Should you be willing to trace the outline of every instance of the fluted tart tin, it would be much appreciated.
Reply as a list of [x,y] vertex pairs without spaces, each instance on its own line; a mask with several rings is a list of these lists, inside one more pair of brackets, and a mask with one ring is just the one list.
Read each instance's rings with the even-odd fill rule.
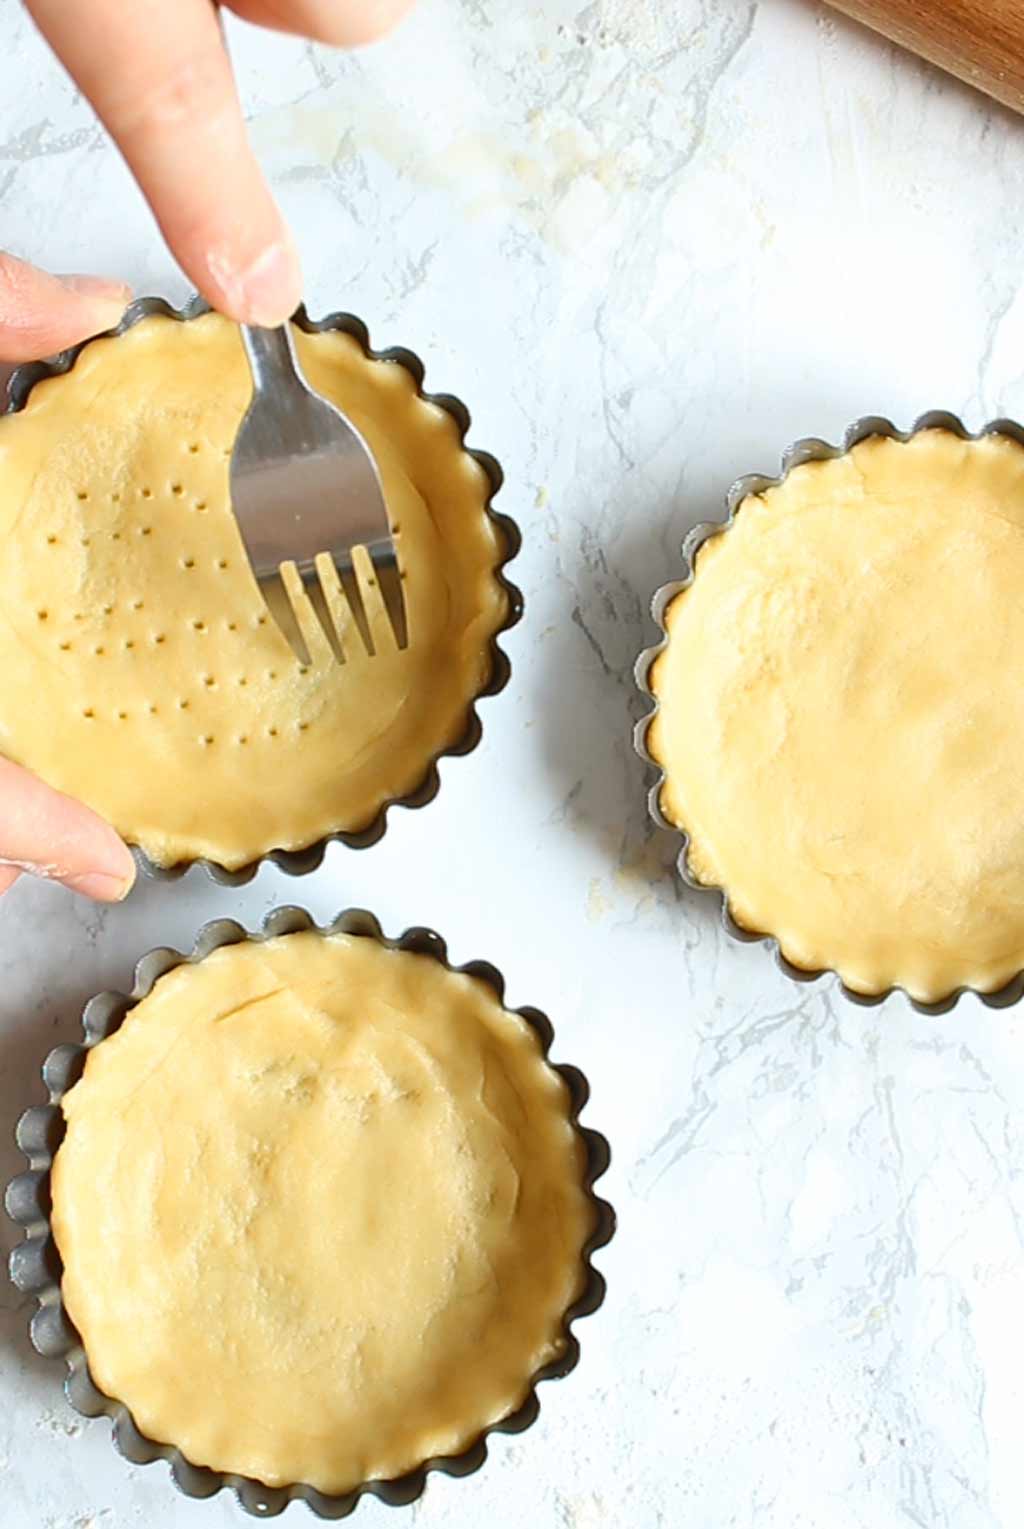
[[462,1477],[484,1464],[490,1433],[518,1433],[539,1415],[538,1383],[567,1375],[576,1365],[580,1351],[573,1324],[602,1305],[606,1284],[590,1259],[613,1235],[615,1219],[612,1207],[595,1193],[594,1185],[608,1167],[610,1156],[605,1138],[578,1120],[590,1092],[584,1075],[574,1067],[549,1061],[553,1032],[547,1016],[532,1007],[511,1010],[527,1024],[538,1039],[544,1064],[562,1079],[568,1094],[568,1119],[581,1147],[582,1187],[590,1204],[591,1231],[581,1251],[579,1293],[561,1320],[562,1353],[531,1375],[525,1400],[513,1412],[481,1430],[471,1444],[456,1455],[429,1459],[398,1479],[368,1481],[335,1496],[301,1483],[272,1488],[252,1478],[196,1466],[174,1445],[154,1442],[139,1430],[126,1406],[101,1392],[91,1378],[84,1347],[64,1307],[61,1294],[62,1262],[51,1228],[50,1173],[66,1130],[61,1100],[82,1076],[89,1052],[118,1031],[125,1018],[165,974],[182,965],[200,963],[216,949],[245,942],[260,942],[295,933],[346,934],[374,940],[388,949],[425,955],[449,971],[483,981],[504,1008],[504,979],[491,964],[480,961],[452,966],[444,940],[428,928],[412,927],[396,938],[386,938],[374,915],[364,910],[347,910],[326,926],[318,926],[306,911],[289,905],[269,913],[258,932],[250,933],[233,920],[219,919],[201,928],[189,955],[165,947],[152,950],[138,961],[131,993],[105,992],[90,1000],[83,1011],[83,1042],[56,1047],[45,1060],[42,1071],[50,1102],[27,1109],[17,1127],[17,1142],[29,1165],[7,1186],[7,1214],[23,1229],[24,1239],[12,1251],[9,1270],[14,1284],[38,1303],[30,1324],[31,1343],[42,1356],[65,1362],[65,1391],[72,1406],[85,1417],[109,1416],[116,1448],[137,1465],[166,1459],[175,1485],[188,1497],[206,1498],[230,1488],[246,1512],[264,1518],[278,1515],[292,1500],[303,1500],[316,1515],[326,1519],[346,1518],[366,1494],[393,1505],[409,1504],[420,1496],[432,1471]]
[[[237,887],[250,881],[266,860],[291,875],[304,875],[320,865],[328,844],[336,840],[351,848],[368,848],[383,836],[391,807],[419,808],[430,802],[440,789],[439,763],[443,758],[470,753],[480,740],[482,729],[477,706],[480,701],[497,694],[507,685],[511,666],[499,639],[520,620],[523,608],[522,592],[507,577],[507,568],[519,551],[522,537],[514,520],[494,507],[494,499],[503,483],[502,468],[492,455],[466,443],[471,421],[468,409],[457,397],[425,391],[423,362],[411,351],[401,347],[373,350],[365,323],[350,313],[336,312],[315,321],[300,307],[293,321],[307,335],[336,330],[353,340],[366,359],[401,368],[412,379],[416,397],[447,414],[456,426],[458,449],[479,466],[487,485],[483,510],[501,551],[493,570],[493,581],[504,597],[504,617],[488,639],[482,682],[467,702],[463,725],[455,738],[428,758],[421,777],[412,789],[384,800],[370,821],[360,829],[331,831],[303,847],[270,849],[242,865],[227,867],[210,858],[184,859],[174,864],[156,864],[140,847],[132,845],[138,865],[144,874],[163,880],[176,879],[196,863],[220,884]],[[36,385],[69,372],[86,349],[96,341],[123,335],[141,321],[157,315],[185,324],[210,312],[209,306],[197,297],[180,309],[157,297],[142,297],[131,304],[116,329],[67,349],[51,359],[20,365],[10,375],[5,414],[22,411]]]
[[654,823],[681,841],[676,866],[684,884],[718,902],[725,931],[738,942],[767,944],[779,969],[788,977],[801,983],[814,982],[826,975],[835,976],[845,997],[859,1005],[875,1006],[894,992],[903,992],[914,1009],[926,1014],[940,1014],[952,1009],[963,992],[975,992],[988,1007],[999,1008],[1016,1003],[1024,992],[1024,971],[1018,972],[992,992],[963,984],[929,1002],[910,994],[900,983],[892,983],[880,991],[860,991],[847,985],[833,967],[803,968],[785,956],[775,931],[748,927],[738,921],[730,904],[729,888],[698,877],[691,858],[691,832],[667,816],[662,801],[667,771],[651,749],[650,731],[661,705],[653,683],[653,669],[671,642],[667,614],[675,599],[699,577],[698,554],[709,540],[729,534],[746,499],[780,487],[792,471],[806,463],[825,462],[844,457],[857,446],[875,437],[906,444],[924,431],[945,432],[963,441],[979,441],[988,436],[1003,436],[1024,447],[1024,428],[1012,420],[996,419],[972,433],[953,412],[935,410],[922,414],[908,431],[899,429],[890,419],[867,415],[849,426],[838,446],[814,437],[797,440],[783,454],[779,474],[744,474],[728,490],[723,518],[694,526],[682,544],[681,574],[657,590],[651,603],[652,616],[660,631],[659,640],[640,654],[635,665],[635,680],[647,707],[634,729],[634,748],[654,776],[648,792],[648,809]]

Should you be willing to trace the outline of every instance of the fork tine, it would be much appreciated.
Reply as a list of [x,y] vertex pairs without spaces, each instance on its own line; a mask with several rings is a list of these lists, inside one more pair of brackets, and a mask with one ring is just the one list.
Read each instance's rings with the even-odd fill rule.
[[306,596],[333,653],[339,663],[345,662],[345,655],[326,595],[318,569],[314,566],[303,577],[303,583]]
[[315,665],[325,656],[323,650],[328,640],[322,631],[316,613],[311,607],[307,598],[306,579],[293,560],[281,563],[280,574],[282,583],[301,633],[306,650],[310,656],[309,663]]
[[322,592],[334,629],[338,635],[341,647],[346,657],[358,652],[362,645],[362,639],[356,624],[346,595],[341,583],[338,568],[330,553],[322,552],[316,556],[315,563]]
[[395,635],[370,548],[361,544],[354,547],[351,552],[351,562],[362,600],[367,622],[373,643],[375,655],[384,655],[395,651]]
[[294,611],[280,568],[272,574],[264,576],[260,581],[260,587],[269,611],[300,663],[308,665],[311,661],[307,645]]
[[383,551],[378,548],[369,552],[397,648],[403,651],[408,645],[408,625],[401,574],[394,551]]
[[335,567],[355,624],[369,655],[374,656],[376,652],[356,572],[349,558],[343,558],[339,561],[335,559]]

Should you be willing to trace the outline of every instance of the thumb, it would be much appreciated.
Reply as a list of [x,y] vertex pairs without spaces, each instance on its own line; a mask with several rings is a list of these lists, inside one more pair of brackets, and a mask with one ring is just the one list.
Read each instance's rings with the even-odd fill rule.
[[57,881],[77,892],[104,901],[120,901],[130,890],[135,878],[134,858],[113,829],[93,811],[52,788],[27,771],[0,756],[0,892],[13,878],[9,872],[25,871]]
[[132,293],[125,284],[96,277],[58,277],[45,273],[9,254],[0,251],[0,360],[17,363],[49,355],[118,324]]
[[[60,881],[73,889],[103,900],[117,900],[126,895],[134,880],[134,861],[116,833],[89,809],[50,788],[28,772],[0,757],[0,894],[25,870]],[[17,363],[56,352],[118,323],[131,294],[126,285],[91,277],[56,278],[40,271],[13,256],[0,252],[0,360]]]

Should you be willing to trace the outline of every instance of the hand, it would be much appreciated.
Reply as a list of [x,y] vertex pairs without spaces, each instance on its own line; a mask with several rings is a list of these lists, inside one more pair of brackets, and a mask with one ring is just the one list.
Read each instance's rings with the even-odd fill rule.
[[[112,135],[151,206],[170,247],[183,269],[211,304],[238,321],[274,325],[284,321],[301,301],[302,279],[296,251],[250,147],[212,0],[42,0],[26,0],[28,10]],[[413,0],[230,0],[232,9],[250,21],[340,46],[368,42],[393,26]]]
[[[103,901],[119,901],[132,888],[135,871],[131,854],[111,827],[89,809],[47,786],[27,771],[0,756],[0,894],[25,871],[58,881],[78,892]],[[7,255],[0,254],[0,361],[20,362],[51,354],[118,323],[130,295],[123,285],[90,277],[53,278]]]

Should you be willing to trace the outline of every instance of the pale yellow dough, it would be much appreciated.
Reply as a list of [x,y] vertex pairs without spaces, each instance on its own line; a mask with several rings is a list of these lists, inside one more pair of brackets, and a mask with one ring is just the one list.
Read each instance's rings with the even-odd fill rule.
[[367,827],[385,801],[417,788],[435,754],[460,739],[471,703],[489,676],[490,640],[506,619],[506,596],[494,573],[507,550],[485,510],[490,485],[478,464],[462,449],[452,417],[417,397],[412,377],[399,364],[369,362],[353,339],[337,333],[296,336],[311,384],[343,406],[366,436],[380,465],[405,580],[411,647],[399,654],[379,619],[380,655],[371,660],[351,642],[347,664],[332,663],[316,628],[315,662],[305,674],[261,603],[228,502],[228,457],[251,388],[237,328],[211,314],[186,324],[156,317],[87,347],[69,374],[37,385],[23,411],[0,419],[0,751],[94,808],[159,864],[205,857],[234,868],[274,848],[302,848],[332,831]]
[[738,922],[776,936],[789,960],[804,969],[835,968],[851,988],[871,994],[898,983],[921,1001],[937,1001],[962,985],[996,991],[1024,965],[1024,449],[1010,438],[991,435],[972,443],[933,429],[902,443],[873,437],[835,461],[798,466],[781,485],[743,502],[732,529],[708,541],[698,555],[695,581],[667,610],[669,642],[651,677],[662,706],[649,731],[650,748],[667,773],[660,800],[667,816],[691,833],[690,864],[700,881],[724,887]]
[[369,938],[307,934],[225,948],[163,977],[114,1035],[90,1053],[82,1081],[63,1100],[68,1130],[53,1169],[53,1230],[64,1264],[63,1296],[99,1388],[127,1405],[144,1434],[179,1447],[191,1462],[279,1485],[305,1481],[329,1493],[406,1472],[429,1457],[454,1453],[522,1403],[535,1370],[564,1351],[563,1315],[581,1290],[592,1211],[565,1084],[544,1061],[535,1033],[479,980],[451,973],[429,957],[389,951]]

